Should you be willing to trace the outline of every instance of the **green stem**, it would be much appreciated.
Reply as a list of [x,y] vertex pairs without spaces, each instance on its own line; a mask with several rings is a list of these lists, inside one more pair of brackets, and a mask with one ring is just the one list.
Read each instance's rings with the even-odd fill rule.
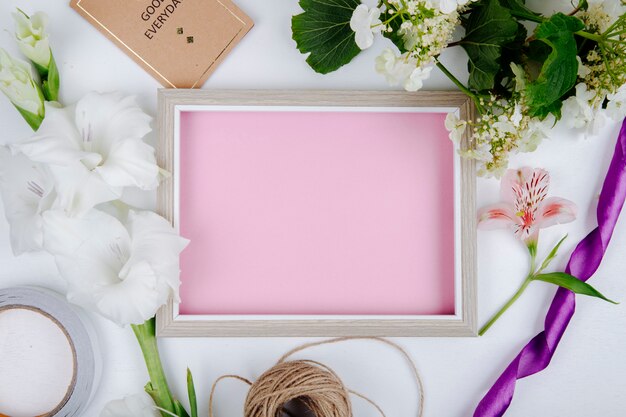
[[478,96],[474,93],[454,76],[441,62],[437,60],[436,65],[455,85],[469,97],[473,100],[480,114],[482,114],[484,111],[483,107]]
[[[156,405],[170,413],[177,415],[177,408],[168,385],[159,354],[156,336],[155,323],[155,319],[153,318],[140,325],[131,325],[141,348],[150,378],[150,382],[146,386],[146,391],[153,399]],[[164,417],[171,415],[161,412]]]
[[480,329],[479,334],[481,336],[485,334],[489,329],[513,304],[520,297],[531,282],[533,278],[533,274],[532,273],[527,276],[525,280],[519,289],[507,303]]
[[577,35],[584,38],[589,39],[598,43],[603,43],[604,39],[602,35],[594,34],[581,30],[574,33]]

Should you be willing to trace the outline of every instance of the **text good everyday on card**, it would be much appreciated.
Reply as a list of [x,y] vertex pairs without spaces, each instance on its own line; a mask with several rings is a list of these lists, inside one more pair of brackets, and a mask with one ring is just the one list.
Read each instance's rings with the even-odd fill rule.
[[72,0],[71,5],[76,10],[161,83],[164,87],[183,88],[196,88],[201,86],[222,60],[253,26],[253,21],[229,0],[106,0]]

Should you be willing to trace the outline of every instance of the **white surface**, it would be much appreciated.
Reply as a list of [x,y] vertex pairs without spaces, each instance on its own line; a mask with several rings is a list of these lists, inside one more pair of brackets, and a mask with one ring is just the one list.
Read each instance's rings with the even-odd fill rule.
[[[600,270],[591,282],[605,295],[624,302],[617,306],[587,298],[579,298],[577,312],[548,370],[519,383],[508,417],[579,417],[623,417],[626,406],[626,361],[622,358],[626,340],[626,257],[626,226],[622,218]],[[543,320],[555,288],[536,282],[485,337],[473,339],[399,339],[399,343],[410,351],[425,379],[427,417],[470,417],[478,401],[519,349],[542,328]],[[291,39],[290,16],[299,11],[295,0],[238,0],[238,4],[257,24],[203,88],[312,88],[385,89],[385,81],[373,71],[373,58],[386,46],[382,39],[348,66],[329,76],[316,75],[307,66]],[[44,10],[51,16],[51,38],[62,78],[62,101],[69,104],[90,90],[118,90],[138,96],[140,104],[153,114],[156,107],[156,82],[66,5],[66,0],[0,1],[0,28],[13,30],[9,12],[17,5],[29,12]],[[513,158],[512,167],[528,164],[551,170],[553,195],[574,199],[581,209],[577,222],[543,231],[539,250],[542,255],[565,233],[570,235],[553,267],[563,267],[573,246],[594,227],[597,196],[614,144],[618,127],[610,125],[598,138],[583,139],[579,134],[562,131],[543,143],[536,153]],[[233,373],[255,379],[287,350],[305,341],[301,339],[178,339],[161,341],[162,356],[175,394],[184,398],[186,366],[193,370],[200,398],[200,415],[207,415],[209,387],[220,374]],[[370,342],[356,342],[314,349],[309,356],[333,366],[350,387],[376,400],[390,417],[415,417],[416,397],[409,371],[395,354]],[[515,291],[526,273],[526,251],[508,232],[479,233],[479,322],[484,323]],[[105,367],[99,392],[85,416],[96,417],[106,402],[141,390],[148,378],[132,333],[95,316],[104,354]],[[37,284],[63,289],[51,258],[41,254],[13,258],[10,251],[7,224],[0,219],[0,285]],[[225,382],[218,391],[216,405],[219,417],[241,417],[246,388],[237,382]],[[29,129],[5,99],[0,99],[1,142],[11,142],[29,135]],[[479,206],[498,200],[498,181],[479,180]],[[465,72],[462,50],[447,52],[444,60],[462,77]],[[453,88],[439,73],[426,84],[429,89]],[[374,417],[376,412],[357,399],[355,416]],[[0,45],[14,52],[10,32],[0,30]],[[154,195],[133,196],[135,201],[153,204]]]
[[65,397],[72,382],[74,365],[72,348],[67,337],[57,323],[40,313],[22,308],[14,308],[0,312],[0,412],[15,417],[29,417],[46,414],[57,407]]

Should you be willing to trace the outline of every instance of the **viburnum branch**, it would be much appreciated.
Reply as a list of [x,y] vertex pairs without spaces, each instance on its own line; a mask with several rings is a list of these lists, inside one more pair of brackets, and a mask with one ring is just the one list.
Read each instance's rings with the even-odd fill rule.
[[469,97],[472,99],[476,106],[478,111],[482,114],[484,112],[484,108],[478,95],[473,92],[460,81],[437,59],[436,61],[436,65],[455,85]]

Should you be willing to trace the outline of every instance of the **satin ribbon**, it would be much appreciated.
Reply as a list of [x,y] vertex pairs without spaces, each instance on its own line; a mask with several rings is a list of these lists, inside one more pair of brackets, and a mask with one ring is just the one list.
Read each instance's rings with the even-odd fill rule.
[[[527,344],[499,378],[478,405],[473,417],[500,417],[504,415],[511,403],[514,393],[516,381],[539,372],[548,366],[565,331],[575,311],[575,296],[573,292],[559,287],[545,319],[545,330],[538,334]],[[580,242],[570,257],[566,272],[584,281],[588,280],[598,269],[609,243],[626,198],[626,119],[620,131],[615,150],[600,196],[597,211],[598,226]]]

